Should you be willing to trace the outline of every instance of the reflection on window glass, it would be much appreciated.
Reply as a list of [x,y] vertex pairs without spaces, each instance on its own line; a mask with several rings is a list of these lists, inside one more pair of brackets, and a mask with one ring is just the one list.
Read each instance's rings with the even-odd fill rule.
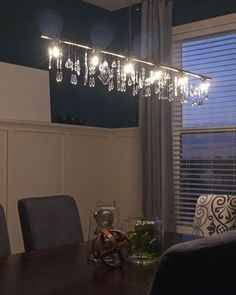
[[219,126],[222,125],[236,125],[236,40],[236,32],[219,36],[209,37],[205,39],[186,41],[182,43],[182,67],[186,70],[197,72],[212,77],[211,85],[209,91],[209,98],[201,108],[192,108],[191,103],[183,104],[183,110],[182,121],[183,127]]
[[[207,194],[236,194],[236,133],[235,129],[236,123],[236,31],[219,35],[214,35],[206,36],[193,40],[185,40],[181,42],[182,46],[176,46],[175,58],[178,65],[182,61],[182,67],[186,70],[195,72],[212,77],[209,93],[209,98],[202,107],[192,107],[191,101],[182,105],[182,109],[178,106],[176,107],[173,118],[174,166],[175,195],[176,205],[176,217],[177,223],[184,224],[192,224],[197,199],[200,195]],[[191,82],[196,83],[193,78]]]
[[182,208],[180,211],[180,216],[185,220],[185,214],[190,212],[194,215],[196,199],[203,194],[234,194],[236,190],[236,176],[235,172],[236,158],[236,136],[235,132],[211,132],[207,133],[181,134],[181,150],[180,173],[180,198],[182,198]]

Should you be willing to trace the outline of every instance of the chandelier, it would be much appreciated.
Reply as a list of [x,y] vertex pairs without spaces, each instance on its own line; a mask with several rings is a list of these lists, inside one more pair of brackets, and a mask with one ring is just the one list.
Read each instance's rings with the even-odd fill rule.
[[131,91],[133,96],[140,95],[148,98],[154,94],[159,99],[173,101],[178,98],[183,104],[191,100],[193,106],[202,106],[204,101],[208,99],[208,90],[210,77],[198,74],[180,69],[159,64],[155,64],[149,61],[143,60],[120,54],[95,48],[82,44],[60,39],[54,39],[48,36],[41,36],[41,38],[49,40],[49,50],[48,48],[49,61],[48,70],[55,69],[55,78],[58,83],[61,83],[67,72],[70,77],[70,83],[75,86],[82,85],[94,88],[99,82],[107,87],[109,92],[115,91],[122,92]]

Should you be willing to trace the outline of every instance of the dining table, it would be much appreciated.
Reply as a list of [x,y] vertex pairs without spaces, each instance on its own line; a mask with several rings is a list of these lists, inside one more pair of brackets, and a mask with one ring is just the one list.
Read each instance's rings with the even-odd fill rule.
[[[100,295],[110,294],[117,295],[145,295],[149,293],[154,275],[158,266],[158,262],[147,265],[137,264],[128,260],[121,266],[117,268],[109,267],[97,262],[88,259],[88,245],[86,241],[82,243],[22,253],[18,254],[14,254],[0,258],[0,294],[5,295],[91,295],[95,294]],[[192,236],[174,233],[165,233],[164,244],[165,249],[174,244],[192,239]]]

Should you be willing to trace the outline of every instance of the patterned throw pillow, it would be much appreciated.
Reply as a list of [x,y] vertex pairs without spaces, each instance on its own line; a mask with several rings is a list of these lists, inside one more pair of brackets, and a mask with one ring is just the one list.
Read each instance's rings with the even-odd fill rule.
[[212,236],[223,232],[231,230],[236,228],[236,196],[232,195],[203,195],[198,198],[196,206],[195,215],[193,225],[193,234],[204,237],[208,236]]

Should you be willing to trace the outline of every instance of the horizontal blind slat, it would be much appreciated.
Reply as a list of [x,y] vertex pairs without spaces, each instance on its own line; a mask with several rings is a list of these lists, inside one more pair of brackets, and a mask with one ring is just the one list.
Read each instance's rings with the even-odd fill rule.
[[[182,224],[191,225],[193,220],[197,198],[202,194],[226,194],[236,194],[236,131],[228,126],[236,126],[236,32],[224,33],[226,34],[204,36],[193,40],[178,41],[173,48],[174,48],[173,58],[176,66],[180,66],[187,70],[211,76],[212,80],[209,92],[209,99],[204,104],[203,108],[193,108],[191,105],[191,98],[187,104],[180,104],[178,100],[173,102],[173,154],[174,176],[175,211],[177,223]],[[190,83],[195,83],[193,78]]]

